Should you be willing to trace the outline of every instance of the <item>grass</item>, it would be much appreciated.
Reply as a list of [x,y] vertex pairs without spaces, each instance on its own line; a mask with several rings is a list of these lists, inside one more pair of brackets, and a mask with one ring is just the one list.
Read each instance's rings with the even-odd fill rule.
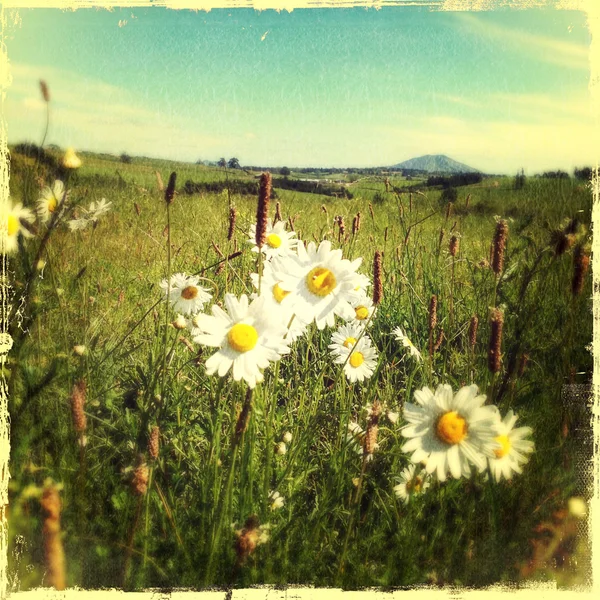
[[[339,244],[347,258],[364,257],[361,271],[371,276],[374,249],[383,250],[384,298],[368,334],[381,354],[375,375],[363,384],[349,384],[327,352],[332,330],[311,330],[294,344],[291,354],[265,371],[265,382],[254,390],[247,429],[238,436],[235,429],[246,398],[245,384],[206,376],[203,365],[213,350],[190,343],[190,334],[167,325],[176,317],[161,299],[159,281],[167,276],[167,212],[155,172],[166,182],[172,169],[177,171],[178,191],[186,180],[254,179],[254,174],[140,158],[126,165],[111,157],[82,154],[83,166],[70,177],[71,202],[86,205],[106,197],[114,206],[96,227],[74,232],[58,226],[42,255],[46,266],[34,276],[30,331],[21,337],[12,323],[16,345],[4,372],[10,387],[11,455],[10,569],[24,590],[44,583],[43,515],[37,499],[47,477],[62,485],[62,526],[68,586],[126,588],[299,583],[350,588],[431,583],[481,586],[496,582],[552,579],[568,585],[586,582],[587,548],[585,538],[570,535],[556,549],[550,542],[573,521],[564,510],[570,496],[585,495],[575,460],[580,442],[564,428],[578,417],[566,410],[560,391],[567,382],[591,382],[592,356],[586,348],[591,339],[590,283],[578,297],[571,294],[572,251],[557,257],[550,245],[551,231],[573,216],[588,226],[591,220],[591,192],[581,181],[529,178],[524,189],[514,191],[511,179],[502,177],[459,189],[459,198],[448,218],[435,189],[412,194],[387,191],[382,176],[351,182],[352,200],[276,190],[285,220],[292,216],[298,236],[305,241],[338,240],[337,215],[345,217],[347,239]],[[402,448],[401,425],[384,417],[387,411],[400,412],[417,389],[449,382],[454,390],[473,381],[503,413],[512,408],[533,431],[536,450],[521,476],[494,485],[480,476],[432,484],[428,492],[404,505],[392,490],[410,459]],[[200,273],[219,301],[226,290],[237,295],[252,292],[249,276],[257,267],[247,233],[256,216],[256,197],[223,194],[177,195],[170,209],[170,272]],[[379,449],[367,465],[346,438],[347,422],[355,420],[366,429],[365,406],[377,399],[386,407],[379,426]],[[33,207],[38,193],[32,178],[41,175],[50,184],[56,174],[17,154],[12,155],[11,196]],[[504,308],[503,371],[493,377],[487,368],[488,310],[494,305]],[[270,526],[269,540],[240,561],[235,534],[253,513]],[[495,214],[510,221],[504,273],[499,282],[486,264],[496,224]],[[8,259],[15,299],[22,293],[40,236]],[[87,385],[85,446],[82,450],[73,427],[69,397],[74,384],[83,378]],[[429,298],[438,296],[438,330],[443,327],[445,339],[431,360],[427,355]],[[419,366],[389,334],[399,324],[426,358]],[[147,493],[132,494],[131,480],[140,454],[150,469]],[[153,426],[160,427],[160,451],[157,461],[148,456],[148,437]],[[234,241],[227,241],[229,199],[239,213]],[[477,345],[469,350],[468,327],[473,314],[480,318]],[[275,489],[286,499],[283,508],[271,511],[267,497]],[[460,232],[460,249],[454,262],[447,246],[452,232]],[[286,431],[293,436],[284,455],[273,451]],[[221,270],[214,265],[221,260],[222,254],[243,250]],[[361,211],[360,232],[351,234],[352,217]],[[409,183],[397,177],[390,182],[400,191]],[[517,372],[523,354],[530,356],[523,374]],[[577,559],[579,579],[566,576]],[[86,346],[82,357],[72,353],[74,345]]]

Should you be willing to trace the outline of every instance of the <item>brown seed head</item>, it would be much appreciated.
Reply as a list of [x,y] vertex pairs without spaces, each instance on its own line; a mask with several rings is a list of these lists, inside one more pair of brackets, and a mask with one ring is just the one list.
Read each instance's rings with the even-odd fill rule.
[[156,424],[152,429],[149,436],[148,443],[148,452],[152,459],[157,460],[159,453],[159,449],[160,429]]
[[360,212],[355,215],[355,216],[353,220],[352,227],[352,233],[353,235],[357,234],[360,229]]
[[370,214],[373,220],[375,219],[374,212],[372,204],[373,203],[369,203],[369,208]]
[[131,481],[132,491],[137,495],[143,495],[147,492],[149,475],[149,469],[142,455],[138,459],[137,464],[133,474],[132,483]]
[[261,175],[260,182],[256,219],[256,231],[255,240],[258,247],[260,248],[266,243],[266,233],[268,221],[268,215],[272,186],[272,180],[270,172],[266,172]]
[[79,380],[73,387],[71,395],[71,408],[74,427],[76,432],[81,435],[85,432],[87,422],[84,408],[86,397],[86,382],[83,380]]
[[497,308],[493,308],[490,315],[491,329],[488,353],[488,367],[491,373],[496,374],[501,370],[502,359],[501,354],[502,334],[504,318],[502,311]]
[[373,284],[373,301],[374,305],[378,305],[382,301],[383,295],[383,284],[382,261],[382,253],[378,250],[374,253],[373,272],[374,277]]
[[501,220],[497,222],[493,243],[492,259],[491,261],[492,269],[497,276],[503,271],[504,265],[504,257],[508,232],[508,224],[506,220]]
[[572,292],[575,296],[580,294],[583,290],[585,279],[590,263],[590,255],[584,250],[583,246],[580,245],[576,247],[574,254],[574,268],[572,282]]
[[365,454],[373,454],[377,447],[378,424],[381,411],[381,406],[378,400],[375,400],[372,407],[365,435],[363,439],[364,450]]
[[49,90],[48,86],[45,80],[40,80],[39,85],[40,83],[40,88],[43,99],[47,104],[50,100],[50,97]]
[[325,214],[327,215],[328,213],[328,211],[325,205],[323,205],[325,204],[321,205],[321,211]]
[[227,239],[230,241],[233,239],[234,235],[237,216],[237,211],[235,206],[231,206],[229,213],[229,223]]
[[459,250],[460,243],[459,238],[457,235],[453,235],[450,240],[449,245],[449,251],[451,256],[454,257],[456,256]]
[[478,318],[475,314],[471,318],[469,328],[469,344],[471,349],[474,349],[476,344],[477,338],[478,322]]
[[280,202],[276,202],[276,209],[274,219],[274,223],[278,222],[283,220],[281,212],[281,207]]
[[169,179],[165,193],[165,201],[169,206],[173,201],[175,193],[176,177],[176,172],[172,172]]
[[433,352],[437,352],[440,348],[442,343],[445,338],[445,336],[443,328],[441,328],[438,335],[437,339],[435,342],[433,346]]
[[437,295],[432,295],[430,299],[429,308],[429,331],[432,332],[435,328],[437,324]]
[[517,373],[519,377],[522,377],[527,366],[529,361],[529,354],[527,353],[523,353],[520,358]]
[[439,241],[438,243],[441,248],[445,234],[445,229],[443,228],[440,229],[439,237]]
[[64,590],[66,586],[65,571],[65,557],[62,543],[60,519],[60,515],[62,507],[58,489],[54,484],[45,485],[40,502],[44,515],[44,519],[42,531],[44,542],[44,550],[46,566],[46,583],[58,590]]

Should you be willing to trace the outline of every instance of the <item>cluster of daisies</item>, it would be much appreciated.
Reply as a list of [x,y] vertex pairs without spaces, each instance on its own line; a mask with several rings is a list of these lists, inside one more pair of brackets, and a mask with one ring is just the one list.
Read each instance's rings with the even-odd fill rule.
[[265,244],[260,248],[255,244],[255,225],[249,230],[254,252],[263,254],[262,272],[249,275],[256,291],[248,297],[245,293],[238,298],[232,294],[225,294],[223,308],[213,304],[210,315],[201,311],[212,296],[209,290],[199,285],[200,278],[179,273],[161,282],[161,288],[176,312],[188,318],[187,324],[196,343],[218,349],[206,362],[206,374],[223,377],[231,370],[234,381],[245,380],[251,389],[264,379],[263,370],[288,353],[290,344],[303,335],[313,322],[319,330],[336,326],[336,320],[343,322],[333,334],[329,348],[334,362],[343,366],[343,371],[350,382],[361,381],[373,375],[379,354],[366,332],[376,308],[365,290],[372,284],[367,276],[358,272],[362,258],[353,261],[343,258],[341,249],[332,249],[330,241],[305,244],[296,238],[296,233],[286,231],[285,222],[267,223]]
[[[42,189],[34,211],[19,202],[14,202],[10,199],[0,207],[0,250],[2,254],[12,254],[18,250],[19,238],[32,238],[36,230],[35,224],[48,225],[58,222],[68,207],[69,194],[63,181],[55,180],[53,184]],[[68,226],[71,231],[84,229],[89,225],[95,226],[100,218],[109,211],[112,203],[103,198],[99,201],[90,203],[89,208],[78,207],[79,216],[68,221]],[[72,149],[68,149],[63,159],[63,166],[69,169],[75,169],[81,166],[81,162]]]
[[477,385],[464,386],[455,395],[450,385],[442,384],[434,392],[426,387],[415,392],[414,403],[407,403],[404,407],[404,418],[407,423],[400,431],[407,440],[401,449],[410,454],[411,465],[404,470],[395,489],[397,495],[405,500],[426,490],[432,477],[443,483],[449,474],[454,478],[469,477],[473,471],[491,474],[494,480],[510,479],[514,473],[520,474],[534,448],[534,443],[528,439],[532,432],[530,427],[514,427],[518,418],[510,409],[503,419],[495,405],[485,405],[486,396],[478,393]]

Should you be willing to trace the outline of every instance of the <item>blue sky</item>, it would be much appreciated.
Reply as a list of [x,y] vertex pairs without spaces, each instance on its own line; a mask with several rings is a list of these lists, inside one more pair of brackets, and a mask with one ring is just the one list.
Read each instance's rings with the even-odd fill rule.
[[44,108],[37,85],[40,78],[47,80],[52,96],[52,120],[47,142],[118,154],[122,152],[191,161],[236,156],[242,164],[277,166],[385,166],[424,154],[442,153],[487,172],[513,172],[523,166],[527,172],[589,164],[595,156],[589,133],[593,121],[590,108],[588,50],[590,37],[584,13],[540,9],[520,11],[502,10],[477,13],[434,12],[415,7],[388,7],[381,9],[316,9],[282,12],[241,9],[201,12],[168,10],[161,8],[98,10],[21,9],[4,33],[13,78],[4,106],[9,142],[39,141],[44,127]]

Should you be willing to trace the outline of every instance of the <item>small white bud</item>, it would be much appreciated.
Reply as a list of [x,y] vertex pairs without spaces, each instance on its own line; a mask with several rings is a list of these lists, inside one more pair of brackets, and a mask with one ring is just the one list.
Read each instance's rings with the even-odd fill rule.
[[293,438],[291,432],[287,431],[283,434],[282,439],[285,444],[290,444]]

